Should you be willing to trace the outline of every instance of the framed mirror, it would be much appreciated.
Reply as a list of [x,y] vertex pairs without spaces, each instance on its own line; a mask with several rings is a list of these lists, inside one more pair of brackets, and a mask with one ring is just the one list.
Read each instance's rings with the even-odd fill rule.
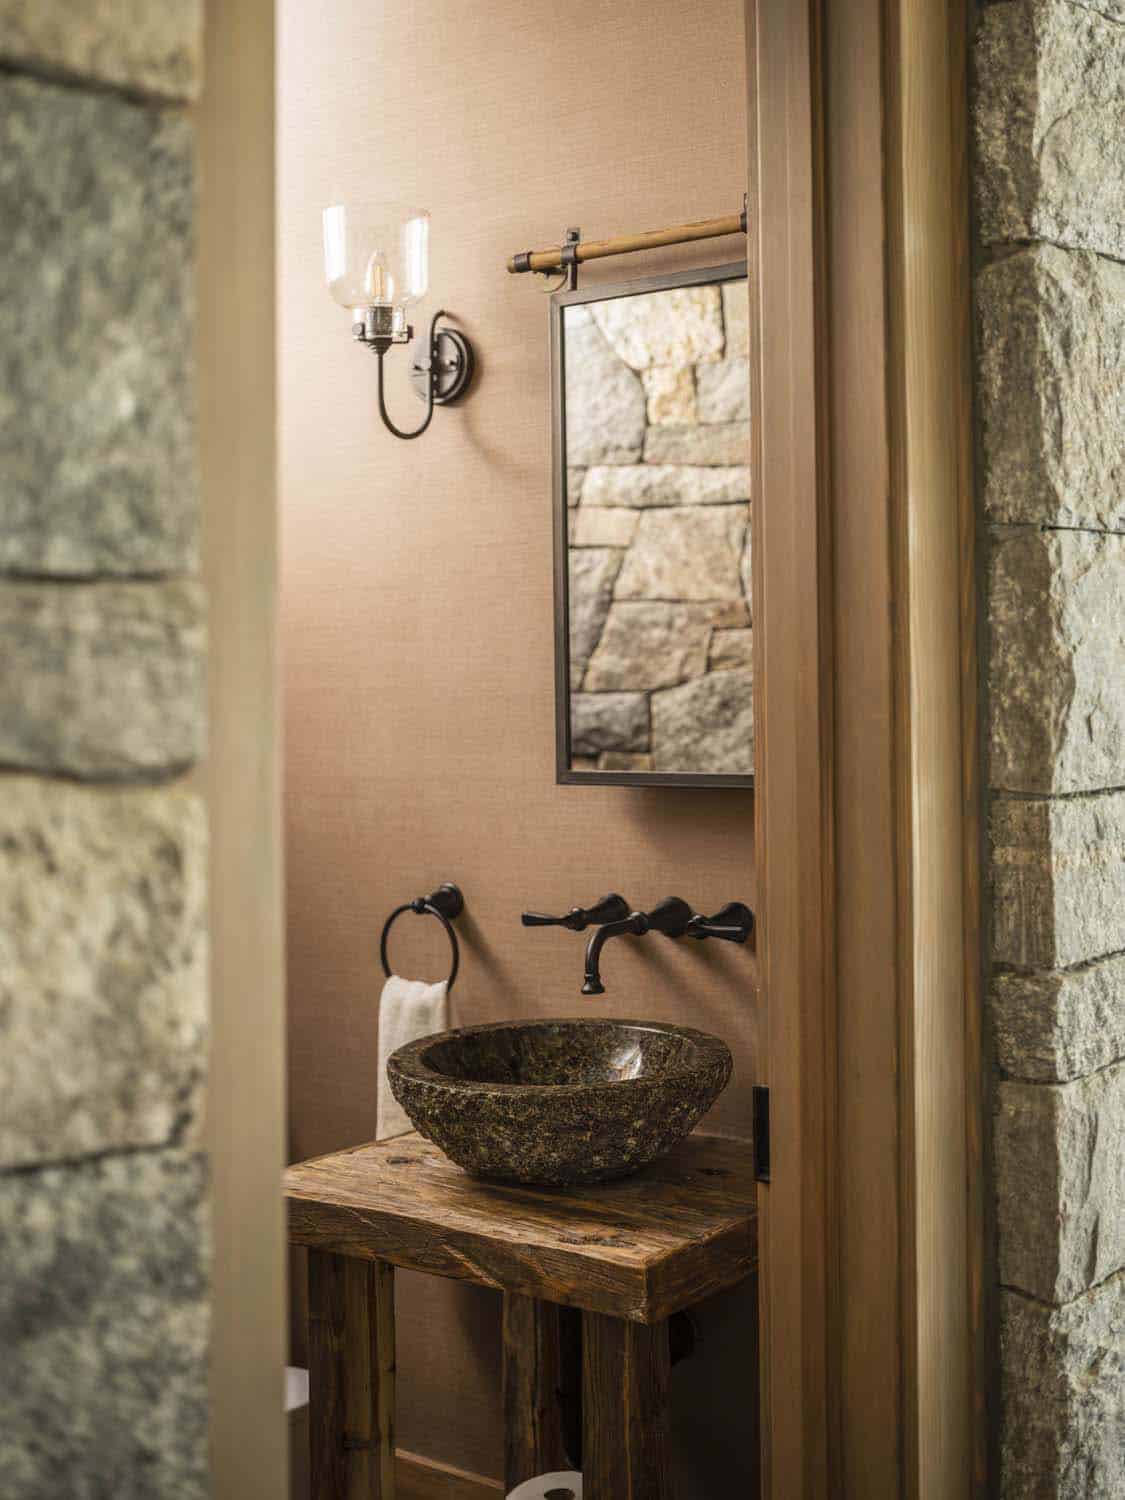
[[557,780],[563,783],[752,786],[754,766],[749,434],[748,299],[745,262],[554,294],[551,315],[555,555]]

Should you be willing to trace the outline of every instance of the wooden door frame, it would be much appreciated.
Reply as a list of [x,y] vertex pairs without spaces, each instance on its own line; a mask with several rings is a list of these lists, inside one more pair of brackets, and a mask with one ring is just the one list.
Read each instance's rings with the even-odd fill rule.
[[198,133],[198,385],[203,528],[203,579],[209,597],[209,748],[198,778],[207,800],[210,834],[211,1049],[208,1103],[212,1238],[209,1416],[212,1491],[217,1500],[276,1500],[287,1493],[288,1435],[284,1393],[286,1350],[286,1226],[280,1188],[285,1156],[285,1002],[280,739],[278,731],[276,447],[274,257],[274,0],[226,0],[205,7],[204,91],[193,111]]
[[[774,1161],[761,1206],[763,1493],[775,1500],[899,1495],[936,1500],[984,1492],[977,784],[973,527],[970,463],[965,68],[967,0],[747,0],[751,232],[754,555],[762,1077],[771,1089]],[[275,874],[250,947],[245,927],[215,929],[216,1041],[241,967],[261,954],[255,1014],[269,1030],[270,1117],[248,1152],[232,1156],[219,1105],[227,1095],[216,1073],[213,1127],[230,1161],[215,1186],[218,1243],[240,1246],[231,1204],[260,1193],[267,1233],[254,1239],[271,1268],[248,1304],[240,1256],[225,1253],[217,1263],[216,1411],[233,1395],[214,1449],[218,1495],[284,1468],[280,1399],[282,1230],[275,1178],[280,1164],[280,898]],[[272,239],[270,178],[269,0],[237,0],[239,67],[259,65],[251,103],[239,69],[214,67],[201,113],[210,202],[203,254],[218,265],[224,211],[240,226],[240,265],[261,296],[219,294],[244,282],[203,277],[201,374],[217,391],[263,389],[261,329],[272,321],[266,264]],[[213,894],[244,886],[245,871],[277,837],[273,713],[238,684],[273,690],[271,584],[257,589],[259,654],[235,657],[214,680],[213,775],[229,751],[254,785],[228,768],[216,785]],[[213,401],[204,411],[205,485],[217,517],[252,489],[265,537],[272,533],[272,422],[267,401],[234,425]],[[233,601],[271,565],[256,540],[213,585]],[[247,152],[219,151],[232,118]],[[245,1421],[247,1375],[253,1376],[254,1421]],[[251,1349],[255,1339],[277,1349],[264,1364]]]
[[772,1181],[760,1191],[763,1495],[782,1500],[828,1496],[958,1497],[984,1493],[977,774],[966,116],[967,0],[748,1],[749,161],[753,506],[761,1075],[771,1094]]

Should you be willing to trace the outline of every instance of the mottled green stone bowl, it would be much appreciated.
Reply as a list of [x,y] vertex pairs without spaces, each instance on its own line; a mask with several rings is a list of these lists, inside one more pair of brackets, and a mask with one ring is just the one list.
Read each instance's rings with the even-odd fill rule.
[[437,1145],[451,1160],[473,1174],[519,1183],[572,1186],[627,1176],[664,1155],[693,1129],[727,1084],[733,1065],[728,1047],[716,1037],[690,1028],[657,1023],[603,1019],[565,1019],[481,1025],[436,1034],[400,1048],[386,1061],[391,1090],[419,1133]]

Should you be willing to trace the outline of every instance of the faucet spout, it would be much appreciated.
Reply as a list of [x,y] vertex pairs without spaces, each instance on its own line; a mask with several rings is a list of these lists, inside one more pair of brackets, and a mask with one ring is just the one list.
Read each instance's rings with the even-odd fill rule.
[[604,924],[593,934],[587,946],[584,978],[581,993],[590,996],[606,993],[600,977],[600,957],[605,944],[612,937],[623,935],[642,936],[654,930],[676,939],[686,932],[692,916],[691,908],[681,898],[671,897],[661,902],[648,913],[634,912],[626,918]]
[[587,945],[585,960],[584,982],[581,989],[583,995],[594,996],[604,994],[606,990],[600,979],[600,958],[603,947],[610,938],[621,935],[631,934],[641,936],[649,930],[648,920],[643,913],[635,912],[626,918],[604,924],[593,933]]

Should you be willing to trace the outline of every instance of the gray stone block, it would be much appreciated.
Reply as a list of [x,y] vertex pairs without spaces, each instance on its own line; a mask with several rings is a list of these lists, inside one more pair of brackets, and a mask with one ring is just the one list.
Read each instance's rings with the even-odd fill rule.
[[698,369],[698,389],[697,404],[699,421],[704,424],[725,423],[749,419],[749,372],[748,359],[726,359],[714,364],[700,365]]
[[575,756],[595,756],[604,751],[645,752],[649,749],[650,735],[648,697],[643,693],[571,693],[571,749]]
[[1125,1406],[1120,1398],[1125,1381],[1125,1277],[1118,1276],[1064,1307],[1052,1308],[1008,1290],[1000,1293],[1000,1346],[1002,1400],[1000,1493],[1003,1500],[1107,1500],[1125,1494]]
[[701,360],[721,359],[725,343],[720,290],[717,285],[679,288],[638,295],[614,298],[589,304],[593,319],[618,356],[636,371],[656,366],[689,366]]
[[160,97],[187,99],[198,96],[202,58],[203,0],[85,0],[77,6],[72,0],[0,0],[0,61],[26,69],[93,81]]
[[633,464],[640,458],[646,422],[646,395],[638,375],[612,350],[597,327],[588,319],[572,324],[569,308],[565,327],[566,453],[568,465]]
[[1125,792],[1056,799],[1032,800],[1002,796],[992,800],[990,832],[993,905],[992,957],[995,962],[1025,968],[1048,970],[1072,966],[1125,950]]
[[206,829],[202,804],[180,788],[104,790],[9,775],[0,786],[0,1169],[131,1147],[194,1143],[200,1138],[207,1030]]
[[708,505],[746,502],[750,495],[750,469],[745,463],[731,466],[712,466],[689,464],[608,466],[591,468],[587,473],[582,494],[582,506],[625,507],[639,509],[684,505]]
[[110,95],[0,74],[0,572],[55,575],[138,574],[191,570],[197,558],[197,497],[193,376],[193,130],[179,112],[144,107]]
[[1066,1082],[1125,1059],[1125,957],[1117,956],[1067,971],[1030,974],[1002,973],[993,977],[991,990],[992,1020],[999,1066],[1011,1076],[1042,1082]]
[[725,358],[747,358],[749,351],[748,329],[749,309],[749,293],[747,279],[735,280],[722,283],[722,298],[725,334]]
[[990,783],[993,788],[1019,792],[1064,793],[1101,790],[1125,785],[1125,536],[1020,529],[995,536],[989,566]]
[[625,548],[630,545],[635,535],[639,519],[637,511],[623,508],[581,506],[568,513],[569,546],[574,547],[602,547]]
[[144,779],[188,767],[202,754],[206,708],[204,606],[201,586],[187,580],[163,582],[74,584],[0,582],[0,636],[4,638],[6,671],[0,677],[0,764],[97,780]]
[[715,626],[742,623],[748,618],[744,604],[723,605],[634,602],[616,602],[611,606],[601,638],[589,662],[583,685],[587,692],[632,691],[668,687],[702,675],[707,670],[709,646]]
[[1120,169],[1125,150],[1125,27],[1095,10],[1063,0],[1012,0],[983,7],[977,33],[975,123],[978,168],[976,178],[979,235],[985,244],[1040,239],[1125,259],[1125,174]]
[[687,602],[744,601],[740,568],[748,517],[748,507],[741,504],[718,507],[692,507],[643,511],[633,546],[627,552],[615,585],[615,598]]
[[1055,1304],[1067,1302],[1125,1267],[1125,1199],[1120,1188],[1125,1176],[1125,1062],[1082,1079],[1060,1085],[1003,1080],[997,1085],[993,1140],[996,1187],[1000,1282]]
[[744,466],[750,461],[750,432],[748,420],[679,426],[655,426],[647,428],[644,441],[644,461],[651,464],[688,465]]
[[0,1386],[0,1485],[4,1494],[24,1500],[152,1500],[158,1496],[202,1500],[209,1494],[207,1436],[207,1247],[204,1162],[198,1155],[171,1151],[112,1157],[74,1166],[0,1175],[0,1243],[5,1271],[0,1281],[0,1346],[4,1351],[4,1379]]
[[581,686],[589,658],[599,641],[612,600],[614,584],[621,566],[623,550],[615,548],[570,548],[568,556],[568,592],[570,681],[572,688],[577,689]]
[[1125,455],[1121,435],[1125,420],[1125,265],[1085,252],[1068,252],[1051,245],[1038,245],[993,262],[978,275],[976,300],[979,356],[978,398],[983,460],[983,497],[990,518],[998,522],[1125,531]]
[[680,425],[694,423],[697,419],[696,392],[693,366],[654,366],[641,372],[647,399],[647,416],[649,424],[662,425]]
[[740,668],[753,669],[753,631],[748,628],[720,628],[712,633],[709,655],[709,669],[713,671]]
[[653,693],[651,700],[653,765],[656,771],[748,775],[754,772],[753,675],[750,671],[731,670],[713,673],[677,687]]

